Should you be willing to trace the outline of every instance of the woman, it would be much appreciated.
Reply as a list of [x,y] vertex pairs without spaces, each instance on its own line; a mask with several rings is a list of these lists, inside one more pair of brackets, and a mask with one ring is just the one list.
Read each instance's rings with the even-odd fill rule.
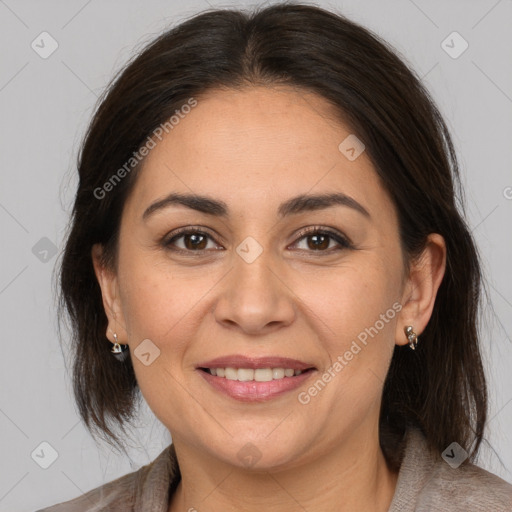
[[74,390],[85,425],[118,445],[123,443],[115,431],[133,417],[139,390],[158,419],[169,429],[173,442],[152,463],[73,500],[44,511],[179,511],[262,510],[353,511],[512,510],[512,485],[474,465],[486,426],[487,394],[476,328],[481,277],[478,256],[470,233],[457,206],[458,164],[447,128],[427,92],[403,62],[376,36],[342,17],[311,6],[289,4],[269,7],[250,14],[229,10],[204,12],[160,36],[127,66],[105,94],[90,126],[79,157],[80,181],[61,271],[62,303],[69,313],[75,333]]

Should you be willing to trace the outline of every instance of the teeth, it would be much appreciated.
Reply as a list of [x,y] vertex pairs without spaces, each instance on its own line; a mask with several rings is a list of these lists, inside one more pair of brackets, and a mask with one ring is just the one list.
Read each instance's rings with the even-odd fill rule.
[[272,371],[273,380],[274,379],[280,379],[284,378],[285,374],[285,370],[282,368],[274,368]]
[[233,368],[227,367],[229,368],[225,368],[225,378],[229,380],[238,380],[238,370]]
[[272,369],[268,368],[264,369],[256,369],[254,372],[254,380],[260,382],[265,382],[272,381],[273,379],[273,374]]
[[300,375],[303,371],[286,368],[262,368],[258,369],[240,368],[227,367],[225,368],[214,368],[208,369],[209,373],[212,375],[225,378],[229,380],[236,380],[244,382],[250,381],[265,382],[282,379],[286,377],[291,377]]
[[239,381],[250,381],[254,380],[254,376],[255,372],[253,369],[238,369],[237,373],[237,377]]

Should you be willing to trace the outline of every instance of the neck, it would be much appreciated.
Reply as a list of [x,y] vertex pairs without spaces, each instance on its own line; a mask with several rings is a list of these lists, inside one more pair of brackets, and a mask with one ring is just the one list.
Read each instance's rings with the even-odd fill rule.
[[352,512],[356,510],[366,510],[374,512],[387,512],[395,491],[398,474],[389,469],[379,445],[378,429],[371,433],[359,430],[342,444],[315,458],[309,458],[307,462],[285,470],[249,470],[230,465],[196,451],[180,441],[174,441],[179,460],[182,478],[170,505],[169,512],[203,510],[214,512],[237,510],[260,512],[262,508],[271,512],[295,512],[302,509],[311,512]]

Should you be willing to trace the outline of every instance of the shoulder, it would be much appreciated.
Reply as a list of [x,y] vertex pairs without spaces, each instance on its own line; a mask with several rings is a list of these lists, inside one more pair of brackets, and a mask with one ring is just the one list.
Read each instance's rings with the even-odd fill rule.
[[455,469],[451,468],[442,458],[433,468],[432,481],[427,484],[422,491],[418,505],[425,504],[421,510],[465,511],[486,512],[490,511],[497,512],[512,512],[512,485],[499,477],[473,464],[469,463],[462,465]]
[[37,512],[133,512],[145,509],[140,506],[148,502],[147,497],[151,496],[151,500],[159,500],[164,503],[168,498],[169,486],[179,477],[179,473],[175,471],[175,457],[173,445],[169,445],[155,460],[139,469],[96,488],[74,499],[39,510]]
[[440,455],[431,454],[427,449],[425,438],[419,430],[415,430],[409,434],[404,458],[400,469],[397,487],[390,512],[400,511],[429,512],[441,511],[446,512],[512,512],[512,485],[499,477],[470,462],[463,463],[457,467],[449,465]]
[[133,510],[137,482],[143,472],[147,471],[147,467],[145,466],[137,471],[126,475],[94,489],[74,499],[51,506],[37,511],[38,512],[76,512],[109,511],[114,512],[129,511]]

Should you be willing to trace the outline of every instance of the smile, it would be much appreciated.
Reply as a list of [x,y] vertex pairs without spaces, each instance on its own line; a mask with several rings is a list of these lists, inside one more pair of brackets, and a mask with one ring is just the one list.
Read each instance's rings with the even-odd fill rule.
[[296,370],[289,368],[261,368],[257,369],[245,368],[234,368],[230,367],[222,368],[207,368],[202,370],[208,371],[211,375],[231,380],[236,380],[244,382],[250,381],[265,382],[282,379],[286,377],[291,377],[300,375],[303,370]]
[[311,364],[288,358],[276,357],[252,358],[244,356],[229,356],[202,363],[196,368],[201,376],[215,391],[239,401],[248,402],[261,402],[271,400],[295,389],[316,372],[316,368]]

